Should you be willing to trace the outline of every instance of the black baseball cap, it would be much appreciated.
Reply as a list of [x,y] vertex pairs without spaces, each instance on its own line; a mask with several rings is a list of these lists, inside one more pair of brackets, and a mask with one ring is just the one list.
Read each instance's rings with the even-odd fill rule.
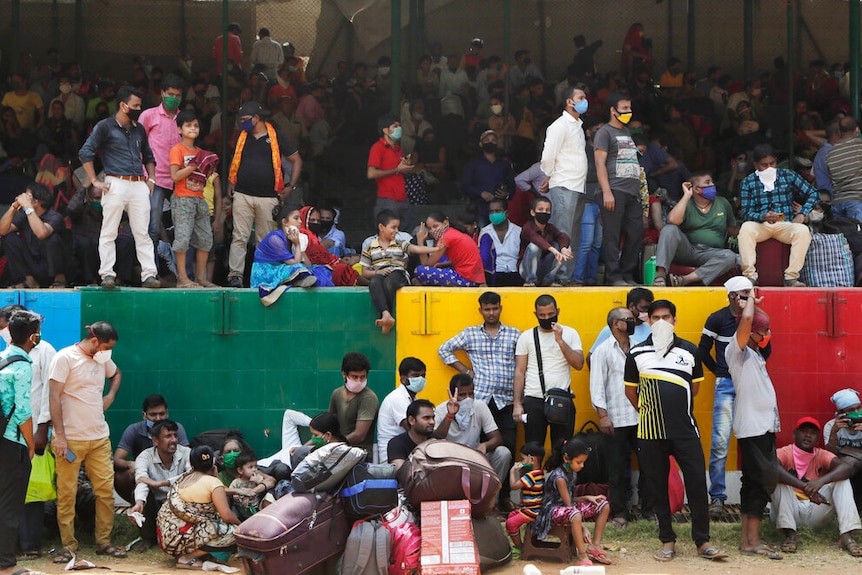
[[257,115],[262,117],[268,115],[270,111],[263,109],[258,102],[254,101],[248,101],[241,106],[237,113],[237,117],[253,116]]

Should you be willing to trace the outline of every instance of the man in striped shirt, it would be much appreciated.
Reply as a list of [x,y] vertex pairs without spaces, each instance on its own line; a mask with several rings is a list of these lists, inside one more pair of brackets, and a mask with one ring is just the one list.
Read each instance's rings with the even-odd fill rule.
[[844,217],[862,221],[862,142],[859,138],[860,132],[856,120],[851,116],[846,116],[840,120],[840,139],[826,155],[826,164],[832,184],[832,216],[836,218]]

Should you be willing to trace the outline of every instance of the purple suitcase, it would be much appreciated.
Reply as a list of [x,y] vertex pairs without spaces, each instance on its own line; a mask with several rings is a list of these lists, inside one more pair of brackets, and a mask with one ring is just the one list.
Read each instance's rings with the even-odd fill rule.
[[340,499],[320,499],[314,494],[288,494],[242,523],[235,532],[236,541],[248,575],[301,575],[314,567],[343,552],[350,529]]

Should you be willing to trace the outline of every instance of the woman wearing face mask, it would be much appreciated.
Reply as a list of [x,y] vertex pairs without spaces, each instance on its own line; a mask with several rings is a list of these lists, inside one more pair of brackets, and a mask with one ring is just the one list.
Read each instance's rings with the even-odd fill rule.
[[[367,285],[367,280],[361,279],[357,271],[349,265],[342,263],[338,257],[329,252],[321,242],[319,236],[324,233],[320,219],[320,211],[313,206],[305,206],[300,211],[300,218],[301,222],[300,233],[308,237],[308,244],[305,250],[305,255],[313,270],[318,267],[324,267],[330,270],[331,274],[330,284],[336,286],[346,286]],[[315,275],[324,274],[322,270]],[[317,287],[324,287],[320,282]]]
[[[448,218],[440,212],[432,212],[426,219],[425,225],[421,225],[416,236],[419,245],[424,245],[429,233],[438,246],[443,245],[442,250],[420,256],[421,265],[416,268],[414,274],[420,285],[473,287],[486,285],[483,265],[477,245],[471,237],[450,227]],[[453,265],[450,269],[434,267],[445,253]]]

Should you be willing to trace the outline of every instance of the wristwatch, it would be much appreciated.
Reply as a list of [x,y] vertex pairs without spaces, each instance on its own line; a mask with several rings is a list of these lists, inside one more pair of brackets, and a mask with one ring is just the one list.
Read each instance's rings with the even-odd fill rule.
[[25,215],[29,216],[31,214],[35,212],[35,209],[31,207],[32,208],[26,208],[24,211]]

